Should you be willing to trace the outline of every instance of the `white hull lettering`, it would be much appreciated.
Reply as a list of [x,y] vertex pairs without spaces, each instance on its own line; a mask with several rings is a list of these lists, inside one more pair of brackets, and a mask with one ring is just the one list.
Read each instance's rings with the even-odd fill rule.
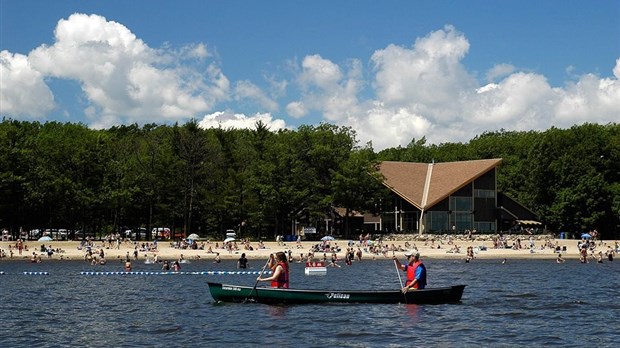
[[349,299],[351,295],[347,294],[339,293],[335,293],[329,292],[331,293],[327,293],[326,296],[329,299]]

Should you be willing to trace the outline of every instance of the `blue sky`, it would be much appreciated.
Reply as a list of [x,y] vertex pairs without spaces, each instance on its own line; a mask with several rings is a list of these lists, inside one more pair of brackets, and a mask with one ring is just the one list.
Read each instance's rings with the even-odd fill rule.
[[128,123],[181,123],[195,117],[205,127],[252,127],[259,118],[274,130],[324,122],[355,128],[361,144],[371,141],[375,150],[407,144],[424,136],[431,143],[466,141],[483,132],[497,130],[543,130],[553,126],[563,128],[586,122],[604,123],[620,121],[620,1],[612,1],[322,1],[36,1],[0,0],[0,116],[23,120],[82,122],[98,129]]

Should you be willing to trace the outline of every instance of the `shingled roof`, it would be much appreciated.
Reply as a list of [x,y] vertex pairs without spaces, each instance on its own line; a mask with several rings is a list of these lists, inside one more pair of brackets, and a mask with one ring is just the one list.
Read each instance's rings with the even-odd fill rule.
[[[430,208],[450,195],[497,166],[501,163],[501,159],[487,159],[481,160],[437,163],[432,164],[422,163],[385,161],[380,164],[380,171],[385,178],[384,184],[402,198],[421,210]],[[425,188],[428,184],[428,189],[425,196]]]

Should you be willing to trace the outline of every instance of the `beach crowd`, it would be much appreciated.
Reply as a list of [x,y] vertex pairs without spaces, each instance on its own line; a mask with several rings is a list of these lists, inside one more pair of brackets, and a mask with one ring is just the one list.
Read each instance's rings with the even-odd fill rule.
[[360,235],[358,239],[346,240],[336,240],[330,238],[314,241],[303,241],[299,236],[296,240],[285,241],[279,236],[273,241],[252,241],[248,239],[236,239],[225,242],[221,241],[180,239],[173,241],[169,240],[139,241],[124,239],[114,235],[98,240],[86,239],[79,241],[50,241],[41,243],[19,239],[15,241],[0,242],[0,259],[23,259],[37,264],[49,260],[79,260],[96,265],[103,265],[111,258],[127,261],[143,260],[147,262],[163,263],[163,260],[185,262],[184,252],[192,259],[210,259],[218,262],[222,259],[237,259],[242,252],[249,258],[264,258],[274,251],[284,251],[290,262],[304,262],[323,261],[336,268],[342,260],[346,264],[365,259],[387,259],[399,254],[412,251],[431,258],[458,258],[468,262],[480,258],[544,258],[564,261],[573,259],[583,263],[613,261],[620,248],[618,241],[605,241],[592,238],[584,238],[577,240],[557,239],[550,235],[475,235],[470,234],[459,235],[389,236],[373,239],[368,235]]

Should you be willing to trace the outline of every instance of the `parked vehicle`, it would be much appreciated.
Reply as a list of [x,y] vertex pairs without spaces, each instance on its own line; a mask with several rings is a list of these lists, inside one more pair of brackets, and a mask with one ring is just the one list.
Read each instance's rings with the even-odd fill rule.
[[125,234],[125,238],[128,238],[134,240],[146,240],[147,238],[147,232],[146,228],[140,228],[142,227],[131,230],[126,230],[124,234]]
[[69,232],[69,230],[65,229],[58,229],[57,236],[56,240],[68,240]]
[[28,232],[28,238],[32,240],[36,240],[42,236],[42,230],[38,229],[33,229]]
[[152,229],[152,238],[155,239],[170,239],[171,237],[171,232],[170,228],[164,227],[157,227]]
[[47,236],[55,240],[68,240],[70,235],[72,231],[65,229],[51,229],[33,229],[28,232],[28,238],[31,240],[36,240],[43,236]]
[[93,241],[96,237],[96,233],[94,231],[90,231],[78,230],[70,234],[70,238],[74,240],[80,240],[84,239],[89,238]]
[[4,229],[3,231],[2,229],[1,240],[4,241],[8,241],[12,240],[12,237],[8,230]]
[[176,240],[185,238],[187,235],[184,230],[180,229],[182,230],[175,230],[171,237],[171,239],[172,239]]

